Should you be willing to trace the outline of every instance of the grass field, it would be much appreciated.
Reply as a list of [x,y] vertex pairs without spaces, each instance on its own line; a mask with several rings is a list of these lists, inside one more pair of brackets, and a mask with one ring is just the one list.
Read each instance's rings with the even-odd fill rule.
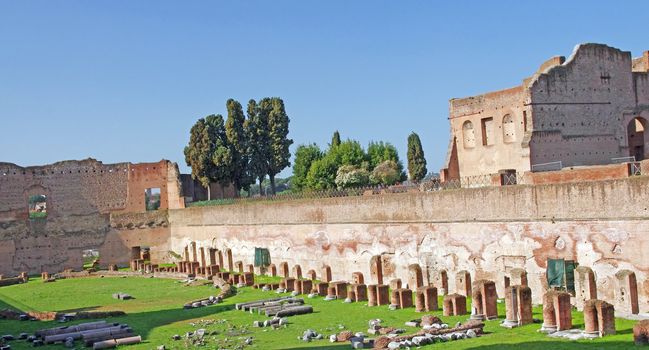
[[[297,339],[305,329],[315,329],[326,337],[343,329],[366,332],[368,319],[381,318],[384,325],[407,329],[408,334],[416,329],[403,326],[405,322],[422,316],[413,309],[390,311],[385,307],[368,307],[363,303],[344,304],[340,301],[325,301],[320,297],[305,300],[315,308],[312,314],[290,317],[288,327],[275,330],[267,328],[255,328],[251,327],[253,320],[265,320],[260,316],[234,310],[234,303],[274,297],[275,293],[241,287],[237,294],[220,304],[189,310],[182,309],[183,304],[191,300],[218,294],[215,289],[209,285],[186,286],[173,280],[135,277],[121,278],[109,277],[60,280],[53,283],[43,283],[36,278],[26,284],[9,286],[0,288],[0,309],[7,308],[42,311],[121,310],[128,313],[126,317],[112,318],[112,322],[128,323],[145,340],[142,344],[129,346],[128,349],[154,349],[163,343],[169,349],[183,349],[197,347],[182,340],[172,341],[171,336],[202,328],[218,333],[209,337],[205,349],[236,349],[248,336],[253,338],[251,349],[349,349],[350,343],[330,343],[327,339],[308,343]],[[557,340],[537,332],[540,324],[533,324],[511,330],[499,327],[500,321],[487,321],[485,331],[489,333],[479,338],[427,345],[424,349],[514,349],[518,350],[539,349],[633,349],[632,332],[633,321],[618,319],[616,323],[618,334],[600,339],[579,341]],[[38,329],[63,325],[56,322],[41,322],[0,320],[0,335],[34,331]],[[434,313],[453,326],[458,321],[465,321],[469,316],[453,317],[443,317],[439,311]],[[122,292],[132,295],[135,299],[124,301],[112,299],[111,293]],[[573,322],[576,328],[583,328],[583,318],[581,312],[573,312]],[[12,349],[26,349],[32,347],[22,341],[12,341]],[[533,316],[540,319],[541,307],[535,307]],[[498,310],[502,320],[505,306],[501,303]],[[62,345],[45,347],[64,349]]]

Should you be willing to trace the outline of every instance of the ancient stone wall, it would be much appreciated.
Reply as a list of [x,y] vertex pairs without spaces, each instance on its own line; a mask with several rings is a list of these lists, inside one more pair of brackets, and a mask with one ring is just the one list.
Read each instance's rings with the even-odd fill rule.
[[[103,266],[112,263],[128,264],[129,257],[121,252],[130,245],[141,245],[144,240],[149,245],[161,247],[152,250],[160,252],[157,256],[161,259],[167,258],[169,230],[165,224],[139,225],[137,229],[130,227],[110,227],[110,213],[145,211],[144,200],[144,189],[156,187],[161,189],[161,208],[183,208],[183,204],[176,165],[167,161],[155,163],[132,164],[128,163],[107,164],[91,159],[80,161],[66,161],[44,166],[22,167],[8,163],[0,163],[0,274],[13,275],[23,271],[35,274],[45,271],[57,272],[67,268],[81,269],[83,250],[95,249],[100,251]],[[28,200],[33,195],[46,195],[45,217],[30,218]]]
[[615,163],[617,158],[634,156],[637,161],[649,158],[649,135],[645,135],[649,124],[649,52],[645,52],[641,58],[631,59],[631,53],[601,44],[582,44],[577,46],[569,58],[554,57],[543,63],[531,77],[524,79],[521,86],[467,98],[450,100],[451,143],[447,152],[448,156],[442,173],[444,177],[453,178],[453,169],[459,169],[459,177],[491,174],[506,169],[514,169],[520,173],[531,170],[548,170],[542,167],[565,167],[608,164]]
[[[291,267],[299,264],[302,270],[322,271],[329,265],[334,279],[351,279],[353,272],[361,271],[371,283],[376,283],[376,271],[380,270],[384,281],[396,278],[408,281],[408,265],[419,264],[424,272],[424,278],[440,287],[446,284],[450,293],[456,291],[455,276],[467,270],[473,280],[487,279],[496,281],[498,293],[502,298],[507,278],[514,278],[524,271],[535,301],[540,302],[546,283],[545,270],[548,259],[562,258],[575,261],[594,270],[600,299],[624,305],[631,284],[623,281],[631,270],[636,281],[640,312],[649,311],[649,285],[647,281],[649,263],[644,252],[649,245],[649,223],[646,204],[649,199],[649,176],[616,180],[527,186],[523,185],[422,193],[413,193],[325,199],[311,201],[277,202],[193,208],[168,211],[171,230],[170,249],[180,254],[192,241],[199,247],[210,247],[232,252],[233,259],[247,264],[253,262],[255,247],[269,248],[272,262],[277,266],[285,262]],[[373,266],[379,261],[379,269]]]

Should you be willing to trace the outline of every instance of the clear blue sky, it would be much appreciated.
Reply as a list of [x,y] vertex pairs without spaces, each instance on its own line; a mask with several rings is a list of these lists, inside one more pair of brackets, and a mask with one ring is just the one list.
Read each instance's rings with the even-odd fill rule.
[[291,121],[290,134],[297,144],[315,142],[325,147],[334,130],[365,145],[371,140],[386,140],[396,145],[405,160],[406,137],[413,130],[421,136],[430,170],[438,170],[443,163],[448,142],[448,98],[473,95],[517,85],[546,59],[555,55],[569,55],[576,43],[601,42],[632,52],[634,58],[649,48],[647,36],[648,1],[446,1],[302,1],[0,1],[0,160],[25,165],[38,165],[66,159],[96,158],[106,163],[156,161],[163,158],[178,162],[182,171],[188,171],[182,152],[195,119],[214,113],[225,113],[225,101],[232,97],[245,104],[248,99],[275,95],[284,98]]

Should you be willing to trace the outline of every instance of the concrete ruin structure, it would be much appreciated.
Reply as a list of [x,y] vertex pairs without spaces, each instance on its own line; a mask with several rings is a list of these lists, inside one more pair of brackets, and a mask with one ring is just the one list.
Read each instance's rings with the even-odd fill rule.
[[645,135],[649,113],[649,51],[644,52],[641,58],[632,58],[631,53],[600,44],[582,44],[575,47],[571,57],[553,57],[541,64],[538,70],[516,87],[465,98],[451,99],[449,119],[451,132],[445,165],[440,174],[446,180],[485,175],[506,171],[522,173],[528,171],[615,163],[619,158],[634,157],[637,162],[649,156],[649,137]]

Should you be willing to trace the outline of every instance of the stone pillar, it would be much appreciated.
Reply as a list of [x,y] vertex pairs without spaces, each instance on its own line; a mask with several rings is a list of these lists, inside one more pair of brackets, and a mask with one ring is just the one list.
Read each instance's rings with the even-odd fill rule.
[[255,285],[254,284],[254,273],[250,272],[246,272],[242,274],[243,280],[242,282],[241,280],[239,281],[249,286]]
[[442,270],[439,274],[439,278],[438,282],[439,292],[441,295],[445,295],[449,294],[448,279],[448,275],[446,270]]
[[592,299],[585,302],[583,308],[585,328],[585,333],[592,334],[602,337],[608,335],[616,334],[614,309],[613,305],[601,300]]
[[423,293],[424,309],[426,311],[436,311],[439,309],[438,304],[438,297],[437,288],[433,286],[426,286],[418,288]]
[[464,315],[467,313],[466,308],[466,297],[460,294],[455,293],[451,294],[445,296],[443,302],[443,316],[455,316]]
[[288,263],[286,262],[281,262],[279,266],[279,270],[280,276],[284,278],[288,278],[290,276],[289,273]]
[[283,285],[287,292],[291,292],[294,290],[294,286],[295,278],[289,277],[283,279]]
[[328,289],[328,285],[330,285],[326,282],[318,282],[320,283],[316,284],[317,294],[320,296],[326,297],[327,295]]
[[506,288],[505,291],[506,319],[502,326],[511,328],[531,323],[533,322],[532,315],[532,308],[531,289],[526,286],[514,285]]
[[301,289],[303,293],[311,293],[313,290],[313,281],[308,279],[306,280],[301,280]]
[[242,261],[236,261],[235,264],[235,271],[239,273],[243,273],[244,272],[244,268],[243,263]]
[[254,275],[255,269],[255,268],[253,264],[249,264],[245,267],[247,267],[247,272],[253,273]]
[[377,285],[368,285],[367,289],[368,301],[368,306],[376,306],[377,304]]
[[228,265],[228,270],[230,271],[234,271],[234,265],[233,260],[232,253],[231,249],[227,249],[226,252],[227,261]]
[[183,255],[182,257],[183,261],[190,261],[191,259],[191,257],[189,251],[189,246],[185,246],[184,248]]
[[493,281],[483,280],[475,281],[472,293],[472,297],[475,309],[475,316],[472,311],[472,318],[479,319],[483,319],[485,318],[490,320],[498,318],[497,311],[497,297],[495,284]]
[[389,305],[389,286],[380,284],[376,286],[377,292],[377,305]]
[[308,271],[306,275],[306,278],[310,280],[316,280],[317,278],[315,270],[312,269]]
[[589,268],[585,266],[578,266],[575,270],[575,305],[578,310],[583,310],[584,304],[587,300],[597,299],[597,289],[596,285],[594,272]]
[[207,266],[206,261],[206,256],[204,247],[200,247],[199,249],[200,261],[200,266],[203,267]]
[[584,324],[585,328],[585,332],[589,334],[599,334],[598,318],[597,315],[596,304],[597,300],[593,299],[594,300],[588,300],[584,303],[583,308]]
[[364,277],[362,273],[360,272],[355,272],[352,274],[352,278],[353,284],[364,284]]
[[556,320],[557,329],[558,331],[567,330],[572,328],[571,307],[570,301],[571,295],[566,292],[558,292],[554,294],[553,302]]
[[347,282],[341,281],[337,281],[339,282],[333,282],[329,284],[335,288],[335,295],[336,295],[338,299],[344,299],[347,295],[347,289],[348,285]]
[[399,303],[399,289],[391,289],[390,294],[390,304],[394,306],[398,307]]
[[303,294],[303,292],[301,280],[295,279],[294,282],[294,291],[295,291],[299,294]]
[[293,269],[292,270],[292,275],[297,279],[302,279],[302,270],[300,265],[294,265]]
[[468,271],[463,270],[457,273],[456,278],[456,293],[466,296],[470,296],[472,290],[471,277]]
[[597,306],[598,316],[598,321],[600,336],[612,335],[616,334],[615,323],[615,313],[614,306],[602,300]]
[[354,290],[355,296],[355,301],[359,302],[360,301],[364,301],[368,300],[367,295],[367,286],[364,284],[353,284],[352,287],[353,292]]
[[217,261],[216,254],[216,249],[214,248],[208,248],[208,265],[211,266],[219,264]]
[[550,290],[544,294],[543,299],[543,323],[541,331],[548,333],[556,332],[557,328],[556,319],[554,305],[554,294],[558,292]]
[[225,267],[224,259],[223,254],[224,253],[220,250],[217,250],[217,253],[218,265],[222,267]]
[[424,293],[422,289],[418,288],[415,292],[415,311],[417,312],[421,312],[425,311],[425,306]]
[[405,288],[403,288],[398,290],[399,294],[399,308],[404,309],[404,308],[408,308],[413,306],[413,295],[412,290]]
[[382,265],[381,256],[377,255],[372,257],[370,260],[370,271],[371,275],[378,285],[382,285],[383,283],[383,278]]
[[190,245],[191,261],[194,262],[198,262],[197,248],[195,242],[191,242]]
[[422,270],[419,264],[412,264],[408,266],[409,275],[408,284],[408,288],[415,290],[420,287],[424,286],[423,279],[423,275]]
[[321,279],[324,282],[331,282],[332,280],[332,276],[331,269],[329,265],[324,265]]

